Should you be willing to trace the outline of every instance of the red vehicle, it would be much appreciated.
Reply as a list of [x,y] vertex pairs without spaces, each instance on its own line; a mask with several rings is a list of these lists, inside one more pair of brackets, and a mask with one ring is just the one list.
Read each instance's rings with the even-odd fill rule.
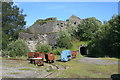
[[28,61],[29,59],[31,64],[32,63],[36,65],[36,64],[39,65],[44,65],[44,61],[43,63],[44,57],[44,53],[40,52],[29,52],[28,55]]
[[37,65],[35,64],[44,66],[44,61],[43,63],[44,57],[45,54],[41,52],[35,52],[34,57],[34,64]]
[[35,52],[29,52],[28,55],[28,60],[30,58],[34,58],[34,56]]
[[39,52],[35,52],[34,56],[35,58],[40,57],[44,59],[44,57],[45,53]]
[[54,63],[55,57],[54,58],[54,53],[46,53],[45,56],[46,61],[49,63]]
[[38,65],[43,66],[44,66],[43,58],[41,57],[36,57],[38,58],[33,58],[34,60],[34,64],[40,66]]
[[77,51],[72,51],[72,58],[76,58]]
[[34,58],[34,56],[35,52],[29,52],[28,55],[28,60],[30,60],[30,63],[33,63],[33,60],[30,58]]

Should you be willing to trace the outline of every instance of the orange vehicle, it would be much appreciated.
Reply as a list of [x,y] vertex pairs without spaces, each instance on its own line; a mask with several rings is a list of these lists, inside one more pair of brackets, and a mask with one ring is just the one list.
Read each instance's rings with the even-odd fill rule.
[[46,53],[45,56],[46,61],[49,63],[54,63],[55,57],[54,58],[54,53]]
[[32,63],[36,65],[36,64],[39,65],[44,65],[43,59],[44,61],[44,56],[45,54],[41,52],[29,52],[28,55],[28,61],[29,59],[31,64]]
[[34,64],[37,65],[35,64],[44,66],[44,60],[43,62],[45,53],[39,52],[35,52],[34,57]]
[[35,58],[40,57],[44,59],[44,57],[45,53],[39,52],[35,52],[34,56]]
[[72,58],[76,58],[77,51],[72,51]]
[[30,58],[34,58],[34,56],[35,52],[29,52],[28,55],[28,60]]
[[30,63],[33,63],[33,60],[29,58],[34,58],[34,56],[35,52],[29,52],[28,55],[28,60],[30,60]]
[[38,65],[43,66],[44,66],[43,58],[41,57],[36,57],[38,58],[33,58],[34,60],[34,64],[40,66]]

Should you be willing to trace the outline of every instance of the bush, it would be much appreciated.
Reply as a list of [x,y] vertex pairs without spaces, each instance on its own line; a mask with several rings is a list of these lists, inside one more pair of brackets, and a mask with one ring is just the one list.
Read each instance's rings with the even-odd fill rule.
[[53,51],[50,51],[56,55],[60,55],[60,52],[66,49],[62,48],[56,48],[58,49],[54,49]]
[[39,52],[42,52],[47,53],[51,51],[51,49],[50,45],[44,44],[38,44],[36,48],[37,50],[35,51]]
[[10,57],[23,56],[27,56],[27,54],[29,51],[29,49],[26,43],[22,40],[18,40],[14,41],[7,45],[7,51],[9,51],[9,55]]
[[56,49],[51,52],[54,53],[56,55],[60,55],[60,53],[58,49]]
[[4,50],[2,50],[2,56],[4,57],[8,57],[10,53],[10,51]]
[[60,35],[58,39],[57,37],[57,45],[59,48],[63,48],[70,49],[72,46],[71,35],[64,32],[60,32],[62,33]]

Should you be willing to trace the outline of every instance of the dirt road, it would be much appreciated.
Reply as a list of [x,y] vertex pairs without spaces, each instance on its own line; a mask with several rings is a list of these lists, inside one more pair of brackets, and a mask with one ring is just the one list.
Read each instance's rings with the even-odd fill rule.
[[45,78],[50,76],[54,73],[56,73],[54,72],[60,69],[64,69],[62,70],[66,69],[62,66],[55,65],[53,64],[47,64],[46,62],[44,66],[37,66],[33,64],[30,64],[29,61],[25,60],[9,60],[3,59],[2,62],[2,77],[5,78]]
[[84,58],[80,58],[78,61],[82,63],[89,64],[95,64],[104,65],[117,64],[119,63],[120,65],[120,61],[116,60],[109,60],[105,59],[107,60],[100,58],[94,58],[86,57],[82,57]]
[[[30,64],[28,60],[20,60],[6,59],[2,59],[2,78],[56,78],[57,75],[61,75],[63,73],[60,73],[62,69],[64,73],[64,70],[68,69],[68,72],[70,68],[71,70],[71,67],[70,66],[60,65],[56,64],[58,65],[55,64],[58,62],[56,62],[53,64],[51,64],[45,63],[44,66],[37,66],[33,64]],[[105,60],[98,58],[92,58],[84,57],[79,59],[78,59],[76,64],[82,63],[87,64],[91,64],[106,65],[116,64],[120,63],[120,62],[119,62],[116,60]],[[60,62],[58,63],[62,64],[64,63]],[[71,63],[68,65],[71,65],[72,61]],[[76,61],[75,59],[74,61]]]

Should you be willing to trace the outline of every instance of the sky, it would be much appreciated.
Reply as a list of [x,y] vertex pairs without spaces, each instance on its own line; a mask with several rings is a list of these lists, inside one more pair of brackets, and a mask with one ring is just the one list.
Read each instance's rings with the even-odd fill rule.
[[118,2],[15,2],[15,6],[16,4],[21,10],[22,8],[24,12],[23,13],[27,15],[25,19],[25,21],[27,21],[26,27],[27,25],[28,27],[32,25],[35,21],[39,19],[43,19],[51,17],[55,17],[59,20],[63,20],[64,21],[70,17],[70,16],[75,15],[82,19],[90,17],[96,17],[98,20],[103,21],[107,21],[111,19],[113,15],[119,14],[118,13]]

